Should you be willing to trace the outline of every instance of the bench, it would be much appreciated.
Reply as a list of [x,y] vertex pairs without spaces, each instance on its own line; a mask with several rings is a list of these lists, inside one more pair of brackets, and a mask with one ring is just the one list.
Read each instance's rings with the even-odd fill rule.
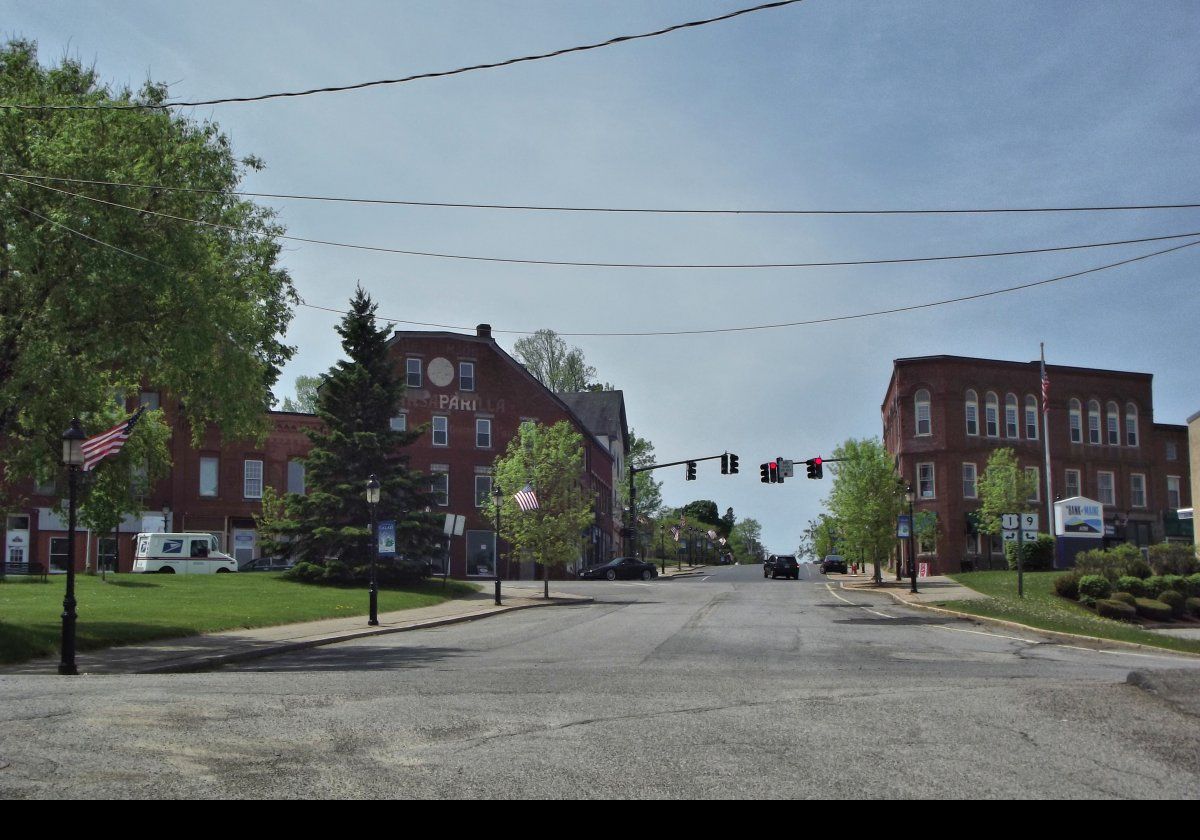
[[7,563],[2,566],[3,575],[16,575],[39,576],[43,582],[47,582],[47,577],[48,573],[46,567],[42,564],[38,562],[29,562],[27,563]]

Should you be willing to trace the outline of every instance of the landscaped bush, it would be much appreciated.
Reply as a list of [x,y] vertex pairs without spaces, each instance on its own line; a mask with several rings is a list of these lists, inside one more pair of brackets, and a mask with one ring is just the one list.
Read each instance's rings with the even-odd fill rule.
[[1187,586],[1187,594],[1193,597],[1200,597],[1200,572],[1189,576],[1185,578]]
[[1194,597],[1186,598],[1185,607],[1187,612],[1194,617],[1200,617],[1200,598]]
[[1171,607],[1167,604],[1157,600],[1145,598],[1138,598],[1135,602],[1136,612],[1141,616],[1156,621],[1168,621],[1172,619],[1173,615]]
[[1144,559],[1140,558],[1130,560],[1127,565],[1125,571],[1126,575],[1142,579],[1152,576],[1154,572],[1149,564]]
[[1200,571],[1200,563],[1197,559],[1196,549],[1193,544],[1173,543],[1161,543],[1149,547],[1149,561],[1155,572],[1161,575],[1189,575]]
[[[1036,541],[1022,543],[1022,567],[1024,571],[1045,571],[1053,568],[1055,543],[1053,537],[1047,534],[1039,534]],[[1006,558],[1009,570],[1017,570],[1017,543],[1008,543],[1005,548]]]
[[1078,603],[1083,606],[1089,609],[1096,609],[1097,599],[1090,596],[1082,595],[1081,593]]
[[1107,599],[1110,595],[1112,591],[1111,585],[1107,578],[1101,575],[1085,575],[1079,579],[1078,588],[1080,595],[1089,597],[1093,599]]
[[1135,604],[1136,599],[1134,595],[1126,591],[1117,591],[1112,593],[1110,600],[1119,601],[1133,607]]
[[[286,579],[304,583],[333,586],[363,585],[369,581],[369,565],[353,566],[332,558],[324,563],[300,562],[282,575]],[[376,579],[379,586],[386,587],[407,586],[418,582],[428,575],[428,565],[406,560],[389,560],[377,564]]]
[[1123,621],[1131,621],[1137,616],[1137,611],[1133,605],[1117,600],[1100,600],[1096,602],[1096,610],[1097,614],[1105,618]]
[[1134,597],[1146,597],[1146,593],[1143,581],[1137,577],[1127,575],[1119,578],[1114,585],[1114,590],[1120,593],[1127,593]]
[[1109,549],[1096,549],[1080,553],[1076,557],[1075,567],[1085,574],[1101,574],[1112,582],[1124,575],[1139,576],[1135,574],[1145,563],[1139,548],[1127,542]]
[[1155,575],[1145,579],[1143,583],[1145,592],[1145,597],[1152,598],[1157,598],[1158,595],[1169,588],[1167,583],[1162,576]]
[[1178,618],[1183,617],[1185,610],[1185,596],[1174,590],[1167,590],[1160,595],[1158,600],[1168,605],[1171,609],[1173,618]]
[[1180,575],[1169,574],[1161,576],[1166,588],[1187,596],[1187,589],[1186,578]]
[[1071,571],[1058,576],[1054,580],[1054,589],[1057,596],[1076,601],[1079,597],[1079,581],[1082,576],[1078,571]]

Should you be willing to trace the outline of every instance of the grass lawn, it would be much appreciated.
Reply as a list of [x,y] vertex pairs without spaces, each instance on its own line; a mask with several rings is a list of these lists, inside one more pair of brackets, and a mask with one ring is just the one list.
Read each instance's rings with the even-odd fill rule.
[[[944,605],[951,609],[976,615],[1012,621],[1042,629],[1144,644],[1173,650],[1200,653],[1200,641],[1179,639],[1150,632],[1133,625],[1103,618],[1079,604],[1057,596],[1053,589],[1053,581],[1062,572],[1031,572],[1024,575],[1024,600],[1017,598],[1017,573],[1008,571],[990,571],[955,574],[950,576],[960,583],[989,596],[987,600],[953,601]],[[1180,623],[1182,627],[1197,626]]]
[[[257,627],[368,614],[367,588],[335,588],[284,581],[277,572],[212,575],[109,575],[106,583],[96,576],[76,575],[77,645],[80,651],[232,629]],[[0,584],[0,663],[12,663],[58,653],[65,575],[54,575],[46,585],[35,580],[8,580]],[[439,580],[399,590],[381,589],[378,597],[380,613],[433,605],[478,591],[474,584],[448,580],[445,590]]]

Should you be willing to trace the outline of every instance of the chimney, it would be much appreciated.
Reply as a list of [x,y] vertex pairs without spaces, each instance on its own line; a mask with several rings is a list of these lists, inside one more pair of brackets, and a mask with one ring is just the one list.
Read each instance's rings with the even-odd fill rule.
[[479,324],[477,327],[477,336],[483,338],[492,339],[492,329],[490,324]]

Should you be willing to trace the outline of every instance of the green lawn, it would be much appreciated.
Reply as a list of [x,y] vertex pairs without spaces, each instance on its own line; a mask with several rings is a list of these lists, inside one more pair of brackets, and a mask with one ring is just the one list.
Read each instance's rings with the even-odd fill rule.
[[[240,628],[247,628],[368,614],[367,589],[325,587],[284,581],[277,572],[219,575],[109,575],[106,583],[98,577],[78,575],[76,581],[78,650],[86,650]],[[12,663],[58,653],[66,576],[56,575],[46,585],[35,580],[8,580],[0,584],[0,663]],[[400,590],[379,590],[380,613],[429,606],[478,591],[477,585],[448,580],[445,590],[439,580]]]
[[[1145,644],[1173,650],[1200,653],[1200,641],[1179,639],[1150,632],[1132,625],[1099,617],[1092,611],[1072,601],[1058,597],[1053,591],[1053,581],[1061,572],[1025,573],[1024,578],[1024,600],[1017,598],[1017,572],[989,571],[950,575],[954,580],[989,596],[987,600],[954,601],[944,604],[950,609],[976,615],[1012,621],[1041,629]],[[1197,625],[1180,623],[1187,628]]]

